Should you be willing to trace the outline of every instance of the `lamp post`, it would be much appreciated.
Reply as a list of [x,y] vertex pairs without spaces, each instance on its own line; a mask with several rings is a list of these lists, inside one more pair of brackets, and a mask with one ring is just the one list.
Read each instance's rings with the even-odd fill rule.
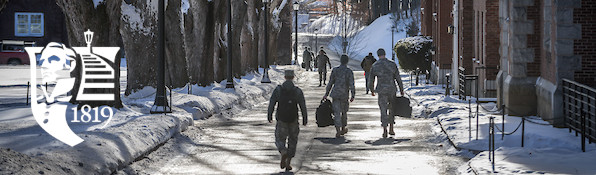
[[316,29],[314,30],[315,34],[315,47],[313,47],[313,50],[315,53],[317,48],[318,50],[318,32],[317,34],[318,30],[319,29]]
[[164,4],[164,0],[159,0],[158,5],[158,52],[157,75],[157,87],[155,99],[154,104],[150,111],[151,114],[162,113],[171,113],[171,108],[168,107],[167,102],[165,87],[165,45],[164,41],[165,29]]
[[392,60],[395,61],[395,56],[394,47],[393,49],[394,45],[394,33],[396,32],[394,32],[396,28],[396,26],[392,26],[391,33],[392,31],[392,41],[391,45],[392,55]]
[[343,52],[345,55],[347,48],[347,21],[346,4],[346,0],[341,1],[339,2],[342,3],[342,9],[344,16],[343,14],[344,19],[343,32],[344,33],[342,45],[343,47]]
[[264,46],[264,53],[265,51],[264,58],[265,64],[263,76],[261,83],[271,83],[268,73],[269,66],[268,61],[268,43],[269,39],[268,34],[268,8],[267,10],[268,4],[268,0],[262,0],[262,1],[264,5],[264,21],[263,19],[264,27],[264,41],[265,39]]
[[298,14],[299,6],[298,2],[295,1],[293,4],[293,8],[295,12],[295,47],[294,45],[295,53],[295,60],[294,64],[297,65],[298,63],[298,30]]
[[227,36],[227,47],[228,45],[227,52],[227,68],[228,76],[226,86],[226,88],[234,88],[234,85],[232,73],[232,40],[232,7],[231,0],[228,0],[228,22],[227,29],[228,27]]

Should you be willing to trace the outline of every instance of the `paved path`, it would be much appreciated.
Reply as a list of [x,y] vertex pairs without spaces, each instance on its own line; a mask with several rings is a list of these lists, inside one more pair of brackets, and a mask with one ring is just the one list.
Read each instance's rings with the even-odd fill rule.
[[[357,98],[350,106],[348,125],[349,131],[344,138],[336,139],[334,127],[317,128],[315,121],[315,110],[324,93],[324,88],[318,86],[318,75],[313,72],[307,72],[298,77],[298,84],[305,92],[309,116],[309,123],[307,127],[301,126],[297,156],[293,160],[294,171],[288,173],[309,174],[452,174],[464,162],[461,158],[446,155],[442,140],[433,134],[431,124],[437,121],[433,119],[397,119],[396,137],[384,139],[380,138],[382,133],[376,97],[364,95],[364,78],[361,72],[355,72],[357,87]],[[275,124],[268,123],[266,117],[267,102],[263,102],[250,109],[234,115],[224,114],[195,122],[195,126],[175,137],[151,154],[129,166],[118,173],[161,174],[271,174],[284,173],[279,167],[279,156],[274,143],[274,132]]]

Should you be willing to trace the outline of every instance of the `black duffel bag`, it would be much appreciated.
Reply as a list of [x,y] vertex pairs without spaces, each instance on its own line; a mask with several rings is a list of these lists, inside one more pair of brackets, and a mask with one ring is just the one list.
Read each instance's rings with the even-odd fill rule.
[[316,110],[316,122],[318,127],[324,127],[334,125],[334,121],[332,117],[333,110],[331,101],[327,99],[324,99],[320,101],[322,102]]
[[397,96],[393,98],[391,105],[391,114],[394,116],[407,117],[407,118],[411,117],[412,112],[412,108],[410,105],[410,99],[406,98],[408,97],[401,96],[399,97]]

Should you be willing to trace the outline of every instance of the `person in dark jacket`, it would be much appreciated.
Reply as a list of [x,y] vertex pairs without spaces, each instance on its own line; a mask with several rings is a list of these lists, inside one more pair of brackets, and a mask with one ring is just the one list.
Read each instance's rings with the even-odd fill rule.
[[308,71],[312,71],[311,64],[312,59],[312,55],[310,51],[308,50],[311,50],[307,47],[305,47],[305,49],[303,53],[303,60],[304,68]]
[[318,66],[319,80],[320,84],[319,85],[320,88],[322,85],[326,85],[327,71],[327,65],[329,65],[329,68],[332,68],[329,58],[324,51],[325,50],[321,50],[320,49],[319,54],[316,58]]
[[366,94],[368,94],[370,89],[369,85],[368,84],[369,79],[370,75],[370,71],[372,67],[373,64],[377,61],[374,57],[372,53],[369,52],[368,56],[367,56],[362,60],[361,65],[361,66],[365,73],[366,89]]
[[272,114],[276,104],[278,104],[276,115],[275,144],[281,156],[280,169],[292,170],[291,160],[295,155],[299,132],[298,113],[298,106],[300,106],[300,110],[302,114],[303,124],[306,127],[308,118],[303,91],[294,85],[293,80],[295,76],[293,70],[285,70],[285,77],[286,81],[275,89],[272,94],[268,108],[268,119],[269,123],[273,122]]

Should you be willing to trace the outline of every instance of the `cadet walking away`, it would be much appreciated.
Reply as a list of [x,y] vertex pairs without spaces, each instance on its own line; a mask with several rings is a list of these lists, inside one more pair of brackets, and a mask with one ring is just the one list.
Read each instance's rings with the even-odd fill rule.
[[[275,105],[278,104],[276,112],[275,144],[281,156],[280,169],[292,170],[291,160],[295,155],[299,132],[298,113],[298,106],[300,106],[300,110],[302,114],[303,124],[305,127],[307,123],[307,113],[304,96],[302,90],[294,85],[293,80],[295,75],[293,70],[285,70],[285,77],[286,81],[275,89],[272,94],[268,108],[268,121],[272,124],[272,116]],[[285,144],[287,139],[287,145]]]
[[380,109],[381,115],[381,121],[383,129],[383,138],[386,138],[388,133],[387,130],[387,125],[390,125],[389,135],[395,135],[394,128],[394,116],[388,114],[388,109],[393,98],[394,98],[397,91],[396,81],[398,85],[402,96],[404,95],[404,91],[399,71],[395,62],[389,60],[385,57],[385,53],[384,49],[379,49],[377,52],[379,59],[378,61],[374,63],[371,69],[368,84],[369,88],[374,86],[375,78],[379,79],[378,80],[376,88],[371,89],[372,96],[375,96],[375,92],[379,93],[378,94],[378,104]]
[[[329,94],[332,99],[332,103],[334,115],[335,116],[334,121],[336,129],[336,137],[338,138],[342,135],[346,134],[348,130],[346,127],[347,125],[347,114],[349,106],[349,102],[353,102],[355,95],[354,76],[353,71],[349,68],[347,66],[349,59],[347,55],[342,55],[340,59],[341,65],[332,69],[332,70],[329,82],[326,88],[326,92],[323,98],[325,100]],[[351,99],[350,97],[351,92]]]
[[319,76],[319,83],[320,81],[319,87],[326,84],[327,68],[327,63],[331,69],[331,67],[332,67],[330,63],[329,58],[324,51],[324,50],[321,49],[319,52],[319,55],[316,57],[318,70]]
[[373,64],[377,61],[374,57],[372,53],[369,53],[368,56],[367,56],[362,60],[361,65],[361,66],[365,73],[364,72],[365,78],[366,90],[366,94],[368,94],[370,90],[370,88],[368,84],[369,79],[370,75],[370,69],[371,69]]

